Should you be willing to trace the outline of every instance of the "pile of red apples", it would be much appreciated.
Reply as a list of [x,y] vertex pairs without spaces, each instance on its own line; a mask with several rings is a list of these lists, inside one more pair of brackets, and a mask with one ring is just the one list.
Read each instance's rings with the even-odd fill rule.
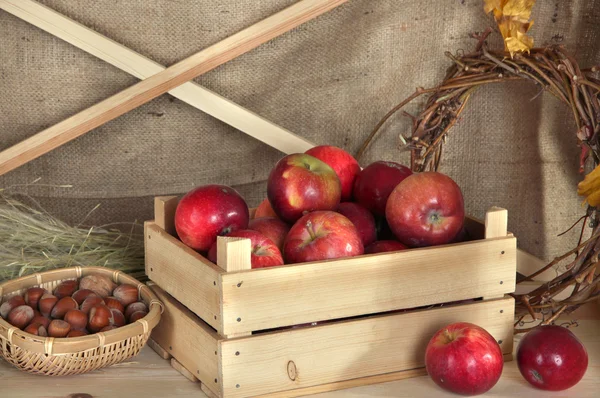
[[447,175],[436,172],[413,173],[408,167],[392,161],[377,161],[362,169],[352,155],[338,147],[325,145],[312,148],[305,153],[290,154],[279,160],[269,174],[267,186],[267,196],[257,209],[251,221],[248,205],[238,192],[225,185],[207,185],[198,187],[184,195],[177,208],[175,218],[176,231],[182,242],[216,262],[216,241],[218,236],[250,238],[252,268],[258,268],[357,256],[365,254],[403,250],[409,248],[440,245],[459,241],[463,235],[464,207],[462,194],[458,185]]

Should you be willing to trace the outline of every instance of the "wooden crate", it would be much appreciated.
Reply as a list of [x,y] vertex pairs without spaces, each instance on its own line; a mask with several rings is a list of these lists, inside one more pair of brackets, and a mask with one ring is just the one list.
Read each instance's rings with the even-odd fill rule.
[[499,342],[504,354],[511,356],[513,337],[514,300],[505,294],[515,291],[517,240],[506,228],[507,210],[494,208],[487,213],[485,223],[469,218],[465,224],[472,240],[455,244],[264,269],[250,269],[249,240],[219,238],[217,266],[175,238],[173,222],[177,197],[159,197],[155,203],[155,220],[145,224],[146,270],[154,290],[166,307],[162,320],[153,333],[154,341],[175,359],[174,365],[187,370],[186,377],[200,379],[204,389],[219,397],[294,396],[391,380],[424,374],[424,350],[430,336],[440,327],[455,321],[471,322],[486,328]]

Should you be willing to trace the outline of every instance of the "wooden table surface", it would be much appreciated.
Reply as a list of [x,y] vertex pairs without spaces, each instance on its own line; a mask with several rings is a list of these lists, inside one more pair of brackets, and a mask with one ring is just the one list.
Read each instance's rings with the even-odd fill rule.
[[[95,398],[134,397],[191,397],[202,398],[206,397],[200,389],[200,384],[190,382],[171,367],[169,361],[161,359],[150,347],[145,347],[140,355],[126,362],[88,374],[58,378],[52,378],[30,375],[19,371],[4,361],[0,361],[0,396],[13,398],[32,397],[54,398],[63,397],[75,398],[79,392]],[[590,357],[588,370],[580,383],[567,391],[552,393],[534,389],[521,376],[514,361],[506,362],[501,379],[494,388],[484,395],[488,397],[503,397],[524,396],[528,398],[547,397],[575,397],[579,398],[600,396],[600,307],[593,303],[563,320],[577,319],[579,326],[572,329],[585,345]],[[313,395],[314,398],[403,397],[457,397],[438,388],[427,376]],[[515,336],[516,344],[521,336]]]

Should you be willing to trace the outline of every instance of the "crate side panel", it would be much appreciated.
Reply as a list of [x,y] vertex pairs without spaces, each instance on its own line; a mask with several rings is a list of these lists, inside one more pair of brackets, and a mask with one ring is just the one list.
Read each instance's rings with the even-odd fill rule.
[[227,335],[325,320],[411,308],[480,297],[500,296],[514,291],[516,270],[516,238],[499,238],[433,248],[408,250],[400,252],[360,256],[348,259],[223,274],[223,334]]
[[154,224],[148,223],[145,229],[146,272],[149,278],[210,325],[217,330],[221,329],[219,281],[219,276],[222,271],[215,265],[205,259],[199,254]]
[[417,368],[424,366],[424,355],[426,346],[430,338],[439,328],[454,322],[472,322],[488,330],[496,340],[502,340],[502,352],[508,355],[512,350],[514,299],[509,297],[501,299],[381,316],[352,321],[342,321],[324,325],[221,341],[223,391],[225,397],[246,397],[301,388]]
[[212,386],[215,391],[220,391],[219,384],[213,382],[218,376],[218,358],[216,354],[218,347],[218,334],[189,310],[153,282],[148,282],[150,287],[164,305],[164,311],[161,318],[161,322],[152,331],[151,338],[170,354],[195,377],[208,385]]

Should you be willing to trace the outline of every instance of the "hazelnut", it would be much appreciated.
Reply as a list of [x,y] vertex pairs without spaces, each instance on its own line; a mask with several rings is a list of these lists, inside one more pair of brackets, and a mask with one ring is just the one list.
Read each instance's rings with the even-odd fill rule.
[[60,283],[55,289],[53,293],[59,300],[63,298],[63,297],[72,296],[77,289],[78,289],[78,281],[76,280],[68,280]]
[[140,301],[141,302],[136,302],[131,304],[127,306],[124,314],[127,320],[129,320],[131,316],[134,312],[141,311],[145,312],[149,311],[145,303]]
[[56,304],[52,310],[50,314],[52,318],[57,319],[62,319],[69,310],[75,309],[79,308],[78,307],[77,303],[72,297],[68,296],[60,299]]
[[146,316],[148,313],[144,311],[135,311],[131,316],[129,320],[130,323],[132,323]]
[[104,299],[104,300],[107,307],[118,310],[122,313],[125,311],[124,306],[114,297],[110,296]]
[[45,327],[39,323],[37,323],[31,322],[23,331],[34,335],[43,337],[47,337],[47,331]]
[[89,315],[88,329],[92,332],[97,332],[106,326],[111,325],[114,321],[113,316],[111,310],[106,306],[102,304],[99,304],[91,308]]
[[87,326],[88,318],[87,314],[80,310],[72,309],[67,312],[64,317],[64,320],[70,324],[72,329],[83,329]]
[[113,296],[124,306],[126,306],[137,301],[138,301],[138,287],[128,284],[122,284],[115,288],[113,292]]
[[87,331],[82,329],[80,331],[79,329],[75,330],[72,329],[67,335],[66,337],[70,337],[68,338],[75,337],[80,337],[88,335],[88,333]]
[[46,317],[50,316],[51,312],[58,301],[57,297],[51,294],[44,294],[40,299],[38,305],[41,314]]
[[34,287],[30,288],[25,292],[24,297],[25,303],[31,307],[35,310],[39,307],[38,306],[39,301],[43,295],[47,293],[48,292],[44,289],[39,287]]
[[34,311],[30,306],[26,305],[21,305],[12,309],[8,315],[8,322],[17,328],[22,329],[29,324],[34,317]]
[[71,325],[63,320],[56,319],[51,321],[48,330],[48,334],[50,337],[61,338],[67,336],[71,329]]
[[80,289],[87,289],[91,290],[98,295],[103,298],[110,296],[116,285],[108,278],[104,276],[100,275],[89,275],[82,278],[80,284]]
[[112,323],[110,324],[119,327],[124,326],[126,323],[125,317],[122,312],[116,309],[112,308],[111,311],[113,319]]
[[37,315],[31,320],[31,324],[36,323],[40,324],[41,325],[47,330],[50,322],[51,321],[49,318],[42,315]]
[[94,296],[90,296],[84,300],[80,307],[80,308],[85,314],[89,313],[92,307],[99,304],[104,304],[104,300],[100,297],[95,295]]
[[112,325],[108,325],[110,326],[107,326],[101,329],[100,332],[105,332],[116,329],[119,327]]
[[72,296],[78,304],[78,306],[82,304],[84,300],[90,296],[98,296],[94,292],[88,289],[80,289],[75,292],[74,292]]
[[25,305],[26,303],[22,296],[18,295],[16,295],[3,302],[0,306],[0,315],[3,319],[7,319],[9,313],[15,308],[22,305]]

